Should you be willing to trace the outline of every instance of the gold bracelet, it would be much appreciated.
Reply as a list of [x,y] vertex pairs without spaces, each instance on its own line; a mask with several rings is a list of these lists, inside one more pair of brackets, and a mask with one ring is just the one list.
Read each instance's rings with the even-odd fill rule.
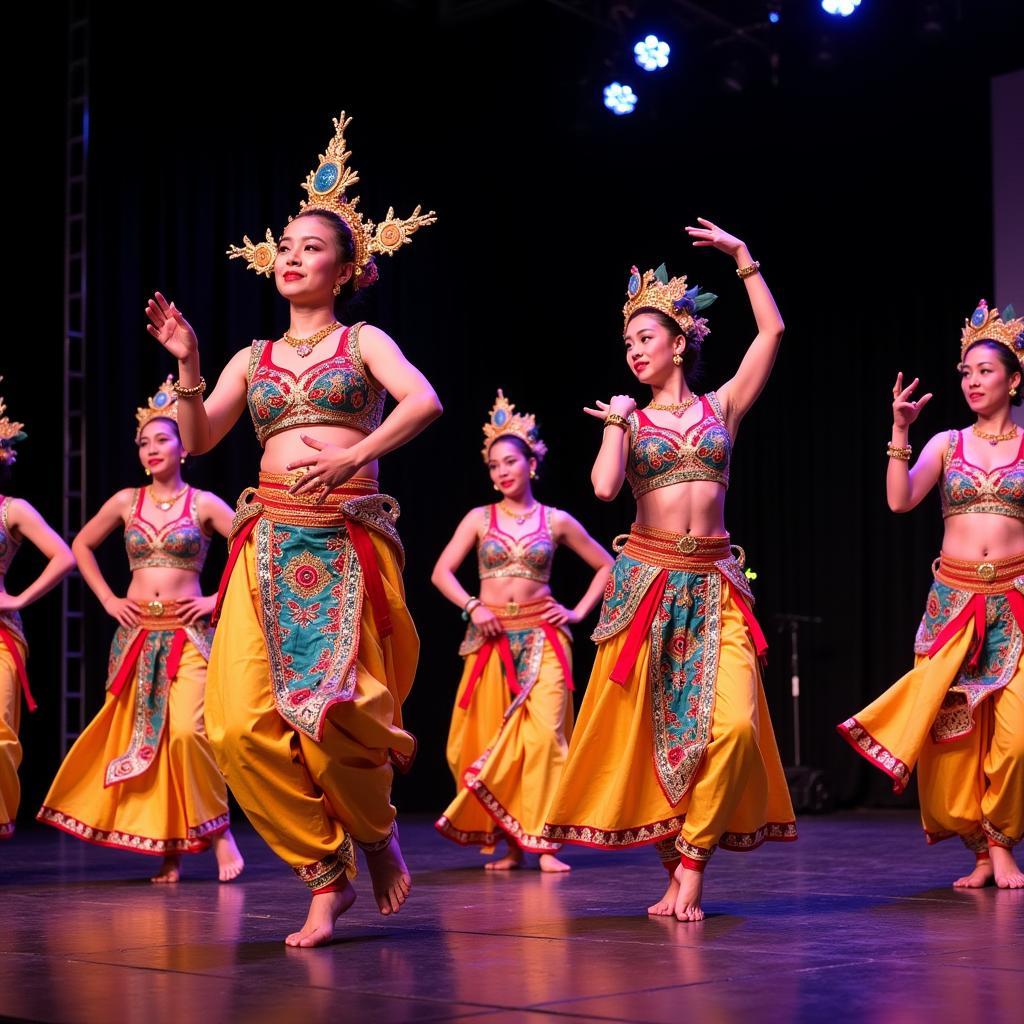
[[760,272],[760,262],[755,259],[752,263],[745,267],[737,268],[735,272],[740,279],[744,279]]
[[890,442],[887,446],[887,456],[891,459],[895,459],[901,461],[909,462],[912,454],[912,448],[910,445],[904,446],[895,446]]
[[207,385],[204,377],[200,376],[199,384],[189,387],[181,385],[180,380],[176,380],[173,385],[174,390],[180,398],[189,398],[202,396],[206,391]]
[[610,411],[606,416],[604,422],[604,427],[611,425],[619,427],[625,432],[629,433],[629,427],[628,420],[619,414]]

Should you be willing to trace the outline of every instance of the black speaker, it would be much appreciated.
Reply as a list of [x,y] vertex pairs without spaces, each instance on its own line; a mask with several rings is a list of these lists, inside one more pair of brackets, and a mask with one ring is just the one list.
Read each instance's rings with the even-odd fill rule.
[[821,814],[834,810],[834,797],[825,774],[822,770],[806,766],[785,767],[785,774],[794,809],[798,813]]

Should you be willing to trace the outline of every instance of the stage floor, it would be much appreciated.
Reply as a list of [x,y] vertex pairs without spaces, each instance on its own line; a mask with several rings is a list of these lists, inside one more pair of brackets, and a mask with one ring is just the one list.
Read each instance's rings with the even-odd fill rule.
[[958,841],[927,849],[914,814],[874,811],[801,819],[799,842],[767,845],[749,854],[718,852],[708,870],[703,924],[647,919],[644,908],[660,893],[664,877],[652,850],[615,853],[567,849],[574,872],[558,877],[531,870],[485,875],[478,853],[445,842],[424,818],[403,818],[402,840],[415,882],[411,898],[397,918],[385,919],[376,912],[365,871],[355,882],[360,899],[339,924],[335,944],[316,950],[288,950],[280,940],[304,919],[306,891],[243,824],[236,831],[249,867],[238,884],[217,884],[211,854],[186,859],[187,879],[171,888],[145,882],[156,859],[98,848],[41,827],[25,829],[0,848],[0,1016],[42,1021],[135,1022],[304,1021],[416,1022],[457,1020],[464,1024],[554,1024],[584,1021],[702,1022],[751,1021],[1005,1022],[1019,1021],[1024,997],[1024,891],[954,891],[948,884],[971,864]]

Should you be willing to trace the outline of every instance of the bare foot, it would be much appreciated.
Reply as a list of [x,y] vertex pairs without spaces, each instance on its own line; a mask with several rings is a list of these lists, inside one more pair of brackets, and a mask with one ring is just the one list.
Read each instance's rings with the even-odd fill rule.
[[994,877],[996,886],[1002,889],[1024,889],[1024,874],[1018,866],[1011,850],[1000,846],[991,846],[989,850]]
[[181,875],[180,867],[181,859],[179,854],[171,854],[164,857],[160,868],[156,875],[152,876],[150,881],[154,883],[163,884],[175,883],[179,882]]
[[681,865],[675,869],[674,878],[679,887],[674,906],[674,913],[677,920],[695,922],[704,920],[704,914],[701,904],[703,881],[703,873],[685,868]]
[[508,853],[503,857],[490,861],[485,864],[485,870],[492,871],[506,871],[518,869],[522,867],[524,860],[524,855],[522,849],[510,841],[508,841]]
[[345,878],[343,887],[338,890],[320,894],[313,894],[307,918],[301,930],[287,936],[284,943],[290,946],[307,948],[325,945],[331,941],[337,919],[352,906],[356,899],[356,894],[350,882]]
[[385,848],[377,852],[365,854],[368,869],[380,913],[386,916],[397,912],[407,899],[411,886],[411,876],[403,858],[398,839],[397,827]]
[[669,879],[668,886],[664,895],[659,901],[648,908],[648,914],[654,916],[671,916],[674,914],[676,901],[679,891],[679,883],[676,879],[674,874],[670,874]]
[[978,857],[974,868],[972,872],[955,880],[953,886],[959,888],[981,888],[992,884],[994,876],[992,862],[989,857]]
[[232,881],[240,875],[244,867],[244,860],[229,829],[226,829],[212,839],[211,845],[217,861],[220,881],[225,882]]
[[539,867],[540,871],[548,873],[564,873],[572,870],[571,865],[562,861],[553,854],[544,853],[539,856]]

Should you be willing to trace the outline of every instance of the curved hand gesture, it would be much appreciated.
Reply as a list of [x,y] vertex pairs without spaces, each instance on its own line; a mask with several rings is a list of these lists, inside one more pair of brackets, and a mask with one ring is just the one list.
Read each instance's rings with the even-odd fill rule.
[[181,362],[197,351],[198,343],[195,333],[173,302],[168,302],[161,292],[156,292],[154,298],[148,301],[145,311],[150,323],[146,325],[146,330],[173,356]]
[[685,230],[693,240],[694,247],[713,247],[733,257],[745,244],[742,240],[724,230],[705,218],[697,217],[698,221],[703,227],[686,226]]
[[911,400],[910,397],[920,382],[917,377],[907,386],[903,387],[903,376],[901,370],[897,376],[893,389],[893,418],[894,426],[901,429],[906,429],[917,419],[922,409],[933,397],[932,393],[927,393],[917,400]]
[[299,435],[303,443],[317,452],[316,457],[293,461],[286,466],[286,470],[306,469],[306,473],[289,488],[289,493],[296,495],[316,492],[316,502],[323,503],[332,489],[340,486],[356,474],[362,465],[350,449],[320,441],[312,436],[303,433]]
[[636,401],[629,395],[616,395],[611,398],[610,402],[606,403],[599,400],[595,403],[597,408],[584,407],[584,412],[593,417],[604,421],[610,412],[627,418],[636,408]]

